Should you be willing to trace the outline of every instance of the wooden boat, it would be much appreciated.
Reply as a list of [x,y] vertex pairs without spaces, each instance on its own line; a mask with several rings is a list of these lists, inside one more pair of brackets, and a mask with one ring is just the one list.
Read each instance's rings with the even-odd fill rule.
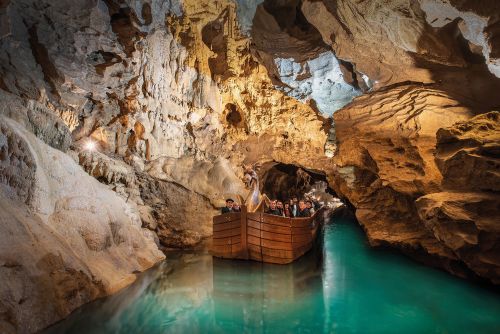
[[311,217],[305,218],[288,218],[257,212],[247,212],[246,208],[242,206],[242,211],[238,213],[231,213],[215,216],[213,220],[213,232],[212,255],[220,258],[252,260],[269,263],[284,264],[290,263],[302,256],[311,249],[318,233],[320,223],[323,218],[323,207]]

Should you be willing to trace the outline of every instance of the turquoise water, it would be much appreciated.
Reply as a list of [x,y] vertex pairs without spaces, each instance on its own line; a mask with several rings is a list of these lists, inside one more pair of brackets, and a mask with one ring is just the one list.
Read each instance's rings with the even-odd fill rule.
[[500,333],[500,294],[493,291],[453,277],[443,272],[422,266],[398,254],[368,248],[363,235],[358,226],[349,220],[335,219],[334,224],[325,226],[322,246],[294,264],[283,266],[249,262],[218,260],[205,253],[171,253],[164,264],[144,274],[134,285],[111,297],[87,305],[59,324],[49,329],[48,333],[352,333]]

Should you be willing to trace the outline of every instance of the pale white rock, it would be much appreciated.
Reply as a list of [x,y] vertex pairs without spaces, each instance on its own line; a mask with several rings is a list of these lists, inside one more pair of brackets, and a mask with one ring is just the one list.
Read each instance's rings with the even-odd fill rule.
[[207,196],[213,205],[221,208],[225,202],[225,198],[232,196],[240,196],[245,199],[248,191],[245,187],[241,178],[236,175],[233,167],[227,159],[219,158],[213,162],[203,161],[199,161],[191,157],[183,157],[178,159],[170,158],[163,158],[150,162],[146,168],[147,172],[154,177],[167,181],[180,183],[181,185],[194,192]]
[[420,0],[421,9],[425,11],[427,22],[434,27],[443,27],[459,17],[462,20],[459,25],[460,30],[465,39],[480,47],[485,58],[487,66],[491,73],[500,78],[500,59],[490,58],[491,48],[488,39],[488,35],[485,30],[488,26],[489,17],[485,17],[469,11],[460,11],[456,8],[447,0]]
[[[0,328],[14,327],[21,332],[34,332],[63,317],[80,305],[97,297],[112,293],[131,283],[135,278],[135,272],[145,270],[164,258],[163,254],[159,251],[152,236],[143,232],[138,212],[115,193],[84,172],[82,168],[69,156],[48,146],[13,120],[0,115],[0,206],[2,206],[0,242],[0,262],[3,268],[16,268],[0,270],[0,279],[5,283],[0,290],[3,310],[14,316],[15,323],[0,316]],[[16,298],[27,301],[22,303],[15,302]],[[61,280],[68,282],[61,285]]]
[[325,117],[329,117],[336,111],[340,109],[350,102],[355,97],[361,94],[361,91],[345,82],[338,60],[332,52],[326,52],[313,59],[312,59],[303,64],[295,62],[293,58],[287,59],[276,58],[275,61],[281,80],[285,85],[284,87],[277,87],[289,95],[305,102],[310,99],[314,100],[319,110]]

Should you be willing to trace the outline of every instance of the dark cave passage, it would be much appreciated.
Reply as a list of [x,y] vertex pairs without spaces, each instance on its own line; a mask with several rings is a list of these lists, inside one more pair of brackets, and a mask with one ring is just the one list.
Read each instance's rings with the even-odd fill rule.
[[326,184],[326,192],[332,196],[336,196],[335,192],[328,185],[326,174],[320,171],[306,169],[297,165],[277,162],[270,162],[263,165],[260,173],[261,183],[261,192],[266,194],[270,197],[268,198],[286,200],[296,195],[299,199],[312,190],[317,182],[321,182]]

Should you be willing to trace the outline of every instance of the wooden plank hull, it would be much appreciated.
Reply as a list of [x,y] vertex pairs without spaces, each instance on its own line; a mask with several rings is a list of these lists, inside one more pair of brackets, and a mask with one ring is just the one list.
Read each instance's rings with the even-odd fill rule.
[[305,218],[288,218],[259,213],[250,213],[243,207],[241,213],[231,213],[213,217],[213,232],[212,255],[216,257],[231,259],[242,259],[279,264],[285,264],[293,262],[311,249],[316,238],[321,220],[322,209],[318,210],[313,217]]

